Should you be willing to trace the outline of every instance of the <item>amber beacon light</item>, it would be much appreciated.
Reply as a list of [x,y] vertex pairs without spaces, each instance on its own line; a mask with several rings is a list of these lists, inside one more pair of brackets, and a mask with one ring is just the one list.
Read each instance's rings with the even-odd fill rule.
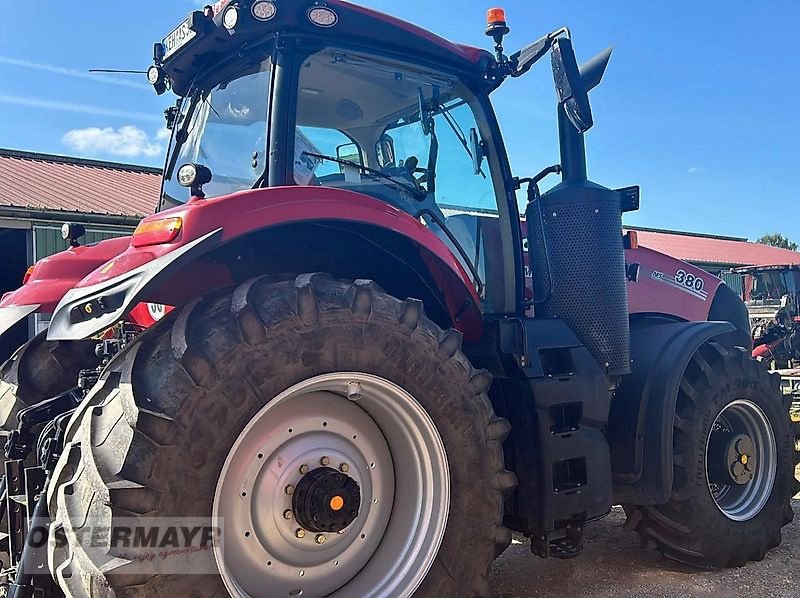
[[486,35],[492,37],[497,44],[501,43],[504,36],[510,32],[510,29],[507,24],[505,10],[502,8],[492,8],[487,11],[487,24]]

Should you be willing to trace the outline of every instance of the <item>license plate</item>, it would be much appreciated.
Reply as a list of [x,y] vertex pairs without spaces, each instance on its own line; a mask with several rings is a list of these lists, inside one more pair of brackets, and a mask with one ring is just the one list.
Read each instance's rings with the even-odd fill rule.
[[164,59],[168,58],[184,46],[196,36],[196,32],[189,28],[190,20],[186,19],[184,22],[168,35],[164,38],[163,42],[165,50]]

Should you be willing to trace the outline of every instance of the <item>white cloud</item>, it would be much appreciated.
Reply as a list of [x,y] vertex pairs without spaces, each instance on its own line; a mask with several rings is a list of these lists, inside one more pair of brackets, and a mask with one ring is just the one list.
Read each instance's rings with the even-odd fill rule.
[[703,172],[707,169],[706,168],[702,166],[693,166],[689,168],[687,172],[690,174],[694,174],[698,173]]
[[159,122],[163,122],[163,117],[154,113],[121,110],[100,106],[70,103],[37,98],[0,93],[0,103],[14,104],[29,107],[73,112],[121,118]]
[[162,128],[157,131],[155,138],[159,141],[168,141],[171,136],[171,131],[165,128]]
[[153,139],[143,130],[131,125],[126,125],[115,130],[111,127],[100,128],[92,127],[68,131],[62,138],[62,142],[72,150],[97,154],[107,154],[129,158],[144,156],[156,156],[164,152],[157,133]]
[[107,74],[93,74],[86,71],[61,67],[56,65],[34,62],[0,55],[0,64],[38,70],[49,73],[90,80],[96,82],[144,90],[152,90],[151,86],[144,82],[144,75],[123,75],[131,78],[129,79]]

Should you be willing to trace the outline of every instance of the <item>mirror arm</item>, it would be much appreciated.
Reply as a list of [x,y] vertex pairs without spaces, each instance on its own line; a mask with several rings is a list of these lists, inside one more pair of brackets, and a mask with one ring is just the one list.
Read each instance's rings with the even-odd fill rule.
[[563,35],[568,39],[571,39],[571,31],[566,27],[561,27],[512,55],[506,62],[507,68],[507,72],[506,76],[519,77],[528,72],[533,66],[537,62],[551,49],[555,39]]

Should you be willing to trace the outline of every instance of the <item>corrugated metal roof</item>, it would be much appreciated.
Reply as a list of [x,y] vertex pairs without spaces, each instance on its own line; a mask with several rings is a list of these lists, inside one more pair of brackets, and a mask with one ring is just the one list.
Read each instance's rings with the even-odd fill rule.
[[627,230],[636,230],[639,244],[654,250],[688,262],[729,266],[771,265],[776,264],[800,264],[800,253],[788,250],[750,242],[740,238],[705,236],[700,234],[650,230],[633,227],[626,227]]
[[160,169],[139,166],[4,149],[0,149],[0,206],[10,206],[27,209],[61,211],[120,216],[142,216],[152,213],[157,205],[160,189]]
[[[160,191],[160,169],[118,163],[89,160],[46,154],[0,149],[0,206],[121,216],[142,216],[154,212]],[[718,236],[626,226],[626,230],[636,230],[640,245],[689,262],[733,266],[800,264],[800,253],[750,242],[743,238]],[[471,210],[476,215],[487,215],[483,210]]]

